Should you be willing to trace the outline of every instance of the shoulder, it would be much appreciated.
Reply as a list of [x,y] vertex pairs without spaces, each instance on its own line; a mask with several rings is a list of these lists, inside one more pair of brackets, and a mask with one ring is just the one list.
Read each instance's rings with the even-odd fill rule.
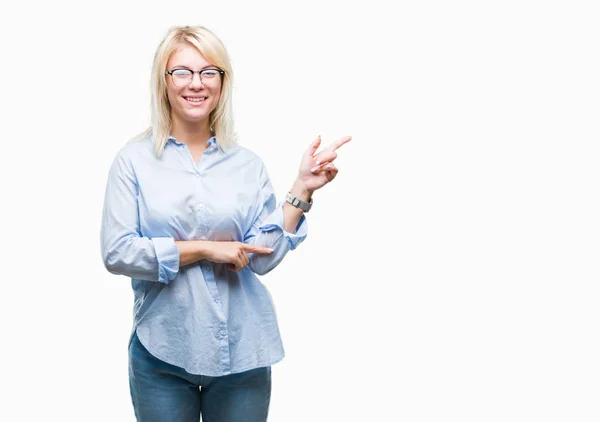
[[132,165],[137,162],[155,159],[154,146],[151,137],[144,137],[144,138],[132,140],[128,142],[124,145],[116,152],[114,162],[122,164]]
[[154,148],[153,141],[151,137],[144,137],[144,138],[132,140],[123,146],[121,148],[117,153],[117,156],[120,157],[131,159],[141,156],[154,155]]
[[252,150],[246,147],[237,144],[229,148],[226,153],[236,160],[239,164],[251,167],[255,167],[259,169],[263,169],[264,165],[263,161],[259,155]]
[[152,140],[149,138],[141,138],[143,139],[129,141],[118,149],[113,159],[110,169],[110,173],[125,175],[132,175],[136,173],[136,169],[142,167],[151,160],[155,159]]
[[255,161],[260,161],[260,156],[252,150],[244,146],[236,144],[230,147],[226,150],[228,154],[238,156],[241,158],[243,158]]
[[270,178],[263,160],[256,152],[246,147],[237,144],[226,151],[226,153],[229,157],[229,163],[234,166],[236,170],[246,181],[253,180],[257,182],[260,185],[264,184],[266,180]]

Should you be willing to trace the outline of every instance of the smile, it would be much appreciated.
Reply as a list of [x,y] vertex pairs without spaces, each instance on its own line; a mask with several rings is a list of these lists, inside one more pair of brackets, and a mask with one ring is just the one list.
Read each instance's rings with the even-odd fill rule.
[[183,97],[185,98],[187,102],[197,104],[201,103],[205,101],[207,97]]

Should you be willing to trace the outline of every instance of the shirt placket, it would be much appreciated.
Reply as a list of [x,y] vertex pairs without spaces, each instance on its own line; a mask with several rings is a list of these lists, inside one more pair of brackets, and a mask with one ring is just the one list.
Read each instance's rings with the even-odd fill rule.
[[[214,328],[213,334],[220,344],[220,361],[221,367],[224,373],[229,373],[231,369],[229,339],[227,325],[227,317],[223,308],[214,273],[214,267],[213,263],[207,260],[201,260],[198,263],[203,273],[209,293],[215,305],[213,308],[217,317],[218,321]],[[198,178],[203,177],[203,168],[205,167],[207,156],[206,152],[214,146],[211,144],[203,154],[197,166],[190,152],[186,145],[182,146],[188,158],[189,163]],[[195,183],[195,191],[199,202],[201,195],[201,183]]]
[[215,326],[213,335],[220,343],[220,362],[223,372],[230,372],[231,366],[229,342],[227,324],[227,317],[224,311],[218,290],[214,272],[214,264],[211,262],[203,259],[200,264],[207,286],[207,288],[215,305],[213,308],[219,322]]

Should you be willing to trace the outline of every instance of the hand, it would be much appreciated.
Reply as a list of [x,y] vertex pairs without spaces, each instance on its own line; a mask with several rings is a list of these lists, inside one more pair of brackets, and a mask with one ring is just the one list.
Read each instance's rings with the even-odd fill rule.
[[350,141],[353,137],[347,136],[342,138],[334,142],[326,148],[319,152],[316,152],[321,142],[321,137],[319,136],[312,143],[303,155],[299,169],[298,180],[305,188],[310,193],[311,193],[327,184],[335,178],[339,171],[333,163],[337,156],[336,150],[344,144]]
[[249,264],[248,252],[249,253],[271,254],[273,250],[269,248],[254,246],[235,241],[217,241],[212,242],[211,246],[207,253],[206,259],[212,262],[228,264],[227,268],[234,271],[240,271]]

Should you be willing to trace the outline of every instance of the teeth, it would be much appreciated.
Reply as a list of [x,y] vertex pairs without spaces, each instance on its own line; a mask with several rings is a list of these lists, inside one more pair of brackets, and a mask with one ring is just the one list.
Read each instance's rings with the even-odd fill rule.
[[186,97],[187,100],[193,102],[198,102],[202,101],[206,99],[206,97]]

